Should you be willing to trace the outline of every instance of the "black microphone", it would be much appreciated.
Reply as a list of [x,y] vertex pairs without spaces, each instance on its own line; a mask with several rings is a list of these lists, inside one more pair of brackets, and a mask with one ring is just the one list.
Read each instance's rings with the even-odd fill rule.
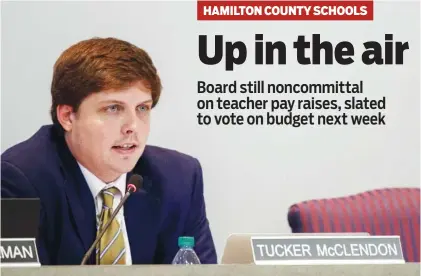
[[91,256],[92,252],[96,247],[102,237],[105,233],[106,231],[109,227],[113,219],[114,219],[125,202],[131,194],[142,188],[143,184],[143,179],[140,175],[134,174],[130,177],[129,183],[127,186],[127,191],[126,193],[112,214],[106,225],[104,225],[102,229],[98,234],[95,240],[89,249],[84,256],[83,261],[82,259],[81,265],[85,265],[90,256]]

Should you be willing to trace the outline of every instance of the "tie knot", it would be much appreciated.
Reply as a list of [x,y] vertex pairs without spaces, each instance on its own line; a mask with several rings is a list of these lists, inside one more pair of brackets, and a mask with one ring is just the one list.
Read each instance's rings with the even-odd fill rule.
[[114,196],[119,192],[117,188],[116,187],[113,187],[106,189],[102,191],[104,203],[103,203],[107,208],[112,209],[113,205]]

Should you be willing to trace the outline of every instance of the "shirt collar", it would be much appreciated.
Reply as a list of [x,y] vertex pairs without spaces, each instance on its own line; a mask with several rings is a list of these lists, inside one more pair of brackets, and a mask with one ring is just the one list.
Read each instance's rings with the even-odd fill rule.
[[120,191],[121,195],[125,195],[126,182],[126,178],[127,174],[125,173],[123,174],[113,182],[107,184],[101,180],[92,173],[78,162],[78,164],[83,174],[91,192],[94,198],[96,198],[101,191],[105,188],[106,189],[111,187],[115,187]]

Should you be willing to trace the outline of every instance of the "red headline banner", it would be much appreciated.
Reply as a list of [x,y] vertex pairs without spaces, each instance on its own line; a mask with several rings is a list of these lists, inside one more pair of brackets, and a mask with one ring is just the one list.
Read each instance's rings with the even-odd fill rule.
[[197,19],[200,20],[373,20],[373,1],[211,1],[201,0],[197,2]]

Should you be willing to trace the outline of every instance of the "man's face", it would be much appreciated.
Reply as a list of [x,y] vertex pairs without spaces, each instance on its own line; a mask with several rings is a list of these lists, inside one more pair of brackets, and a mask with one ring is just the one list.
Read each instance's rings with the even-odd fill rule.
[[150,91],[140,82],[124,90],[114,90],[95,93],[83,100],[76,114],[71,115],[71,129],[68,131],[66,139],[72,152],[77,160],[85,167],[105,182],[112,182],[122,174],[131,171],[142,154],[149,134],[150,126],[150,112],[152,104],[152,99]]

